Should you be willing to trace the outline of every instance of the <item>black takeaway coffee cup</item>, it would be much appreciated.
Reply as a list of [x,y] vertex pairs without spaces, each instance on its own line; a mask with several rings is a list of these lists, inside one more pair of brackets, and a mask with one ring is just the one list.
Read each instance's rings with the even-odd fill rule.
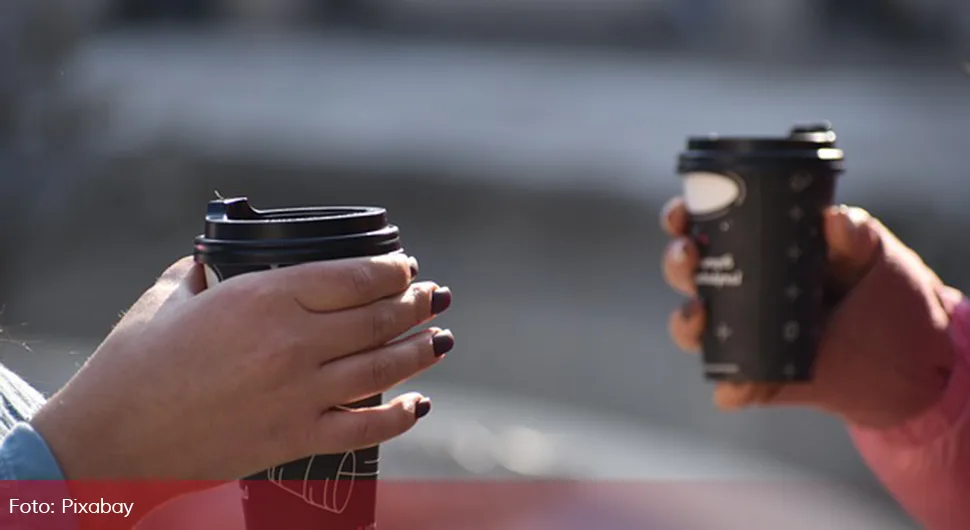
[[835,146],[836,136],[829,124],[794,127],[788,137],[766,138],[709,136],[689,138],[687,148],[679,157],[678,172],[682,177],[684,198],[690,219],[692,237],[698,247],[701,259],[694,280],[708,317],[702,339],[704,368],[707,379],[772,383],[811,380],[823,322],[824,275],[827,250],[823,230],[823,210],[833,202],[837,176],[843,171],[843,152]]
[[[194,259],[203,265],[208,286],[241,274],[315,261],[379,255],[402,251],[398,228],[388,223],[386,210],[375,207],[332,207],[259,210],[252,208],[245,197],[210,201],[206,214],[205,233],[195,239]],[[342,454],[316,455],[280,465],[241,480],[246,525],[249,530],[294,530],[311,529],[356,530],[374,528],[379,449],[374,447]],[[359,407],[380,405],[383,396],[379,395],[346,406]]]

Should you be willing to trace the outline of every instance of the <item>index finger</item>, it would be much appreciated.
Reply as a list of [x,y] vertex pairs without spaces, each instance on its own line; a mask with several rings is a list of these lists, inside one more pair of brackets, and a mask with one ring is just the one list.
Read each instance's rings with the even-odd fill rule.
[[675,237],[685,235],[689,227],[689,217],[683,198],[678,196],[673,198],[667,202],[661,210],[660,221],[661,227],[670,235]]
[[408,288],[418,271],[417,261],[412,257],[398,253],[378,256],[306,263],[282,268],[266,272],[276,275],[284,291],[291,296],[305,309],[312,312],[328,312],[348,309],[368,305],[378,300],[402,293]]

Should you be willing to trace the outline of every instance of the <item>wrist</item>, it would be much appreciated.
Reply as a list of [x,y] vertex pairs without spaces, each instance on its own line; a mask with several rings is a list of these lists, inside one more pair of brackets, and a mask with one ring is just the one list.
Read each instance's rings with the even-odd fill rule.
[[113,437],[113,429],[110,423],[102,421],[98,412],[98,407],[93,404],[81,408],[75,407],[59,393],[40,409],[30,422],[35,431],[45,440],[67,480],[83,480],[119,477],[127,474],[123,459],[113,449],[117,444],[110,443]]
[[847,418],[847,423],[855,439],[878,439],[884,444],[900,447],[912,447],[925,445],[943,436],[958,425],[970,402],[970,367],[961,359],[954,368],[947,386],[940,395],[938,400],[930,406],[917,414],[906,417],[897,418],[895,422],[882,424],[868,424]]
[[883,236],[872,266],[834,310],[821,345],[818,384],[813,401],[818,406],[843,418],[851,424],[872,429],[887,429],[899,426],[922,415],[938,405],[950,388],[958,354],[951,336],[951,318],[960,302],[959,294],[948,288],[914,252],[887,233]]
[[[947,317],[943,333],[930,333],[939,326],[924,327],[924,333],[928,336],[921,348],[884,352],[887,366],[863,385],[859,385],[856,392],[847,392],[836,410],[854,430],[876,434],[902,441],[918,443],[947,431],[956,421],[970,402],[970,305],[957,290],[943,286],[935,289],[933,301]],[[878,400],[875,407],[866,407],[867,400],[859,399],[858,390],[871,392]],[[900,357],[903,362],[893,363],[889,361]]]

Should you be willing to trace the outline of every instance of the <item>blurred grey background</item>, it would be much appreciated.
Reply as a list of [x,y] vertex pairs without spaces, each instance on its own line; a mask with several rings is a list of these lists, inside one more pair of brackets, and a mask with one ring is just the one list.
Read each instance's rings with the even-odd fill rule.
[[[0,7],[0,199],[4,222],[0,237],[3,361],[45,392],[53,392],[70,377],[126,308],[170,262],[190,252],[207,201],[215,195],[248,195],[257,207],[348,203],[384,205],[404,233],[407,250],[421,259],[422,276],[453,287],[457,303],[440,321],[455,330],[459,346],[449,360],[417,382],[457,398],[479,396],[477,414],[503,428],[527,423],[528,411],[573,411],[573,432],[585,432],[603,416],[646,437],[630,449],[645,461],[668,462],[647,435],[679,436],[684,467],[743,454],[847,485],[900,522],[906,520],[877,486],[835,420],[801,410],[716,413],[696,360],[675,351],[665,332],[667,316],[680,300],[661,283],[658,266],[665,240],[656,223],[660,205],[679,190],[673,162],[687,134],[783,134],[794,122],[829,120],[834,123],[850,169],[840,184],[840,199],[864,206],[879,216],[954,286],[968,288],[970,246],[961,246],[970,217],[963,174],[970,106],[970,4],[957,0],[912,1],[526,0],[495,2],[428,0],[33,0]],[[414,473],[460,461],[455,474],[482,472],[452,451],[431,451],[426,462],[403,449]],[[572,459],[594,458],[579,450]]]

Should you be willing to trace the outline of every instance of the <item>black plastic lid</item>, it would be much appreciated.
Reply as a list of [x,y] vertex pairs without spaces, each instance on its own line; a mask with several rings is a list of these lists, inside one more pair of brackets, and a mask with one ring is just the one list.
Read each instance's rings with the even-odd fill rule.
[[382,229],[388,226],[386,210],[378,207],[314,207],[260,210],[253,208],[245,197],[214,200],[209,202],[206,215],[205,238],[216,240],[242,240],[297,239],[327,237],[365,233]]
[[714,134],[703,137],[692,137],[688,139],[687,150],[680,155],[680,171],[691,171],[699,162],[715,160],[740,160],[749,161],[758,159],[775,162],[788,159],[802,161],[812,160],[828,164],[837,170],[841,170],[844,155],[841,149],[836,147],[836,135],[830,123],[825,122],[817,124],[799,125],[792,128],[787,137],[724,137]]
[[386,209],[378,207],[310,207],[258,210],[250,205],[247,197],[212,200],[208,203],[204,233],[195,239],[196,254],[210,256],[221,261],[246,261],[268,259],[272,261],[308,261],[314,259],[334,259],[340,257],[374,255],[395,251],[401,248],[398,228],[388,223]]

